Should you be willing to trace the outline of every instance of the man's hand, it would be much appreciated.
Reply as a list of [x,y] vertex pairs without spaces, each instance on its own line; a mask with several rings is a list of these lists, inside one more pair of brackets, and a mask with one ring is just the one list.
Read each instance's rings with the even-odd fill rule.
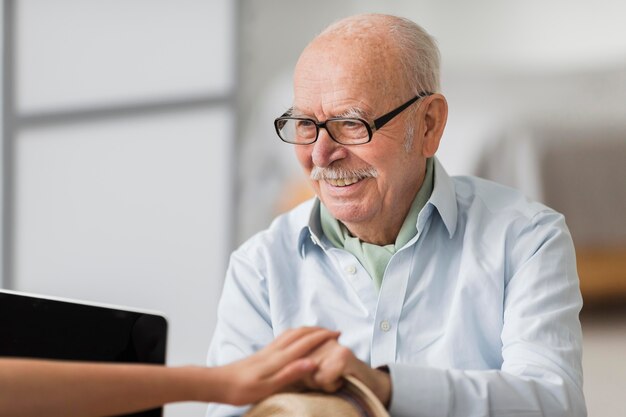
[[219,391],[218,396],[218,401],[236,405],[242,405],[256,402],[287,387],[292,384],[309,376],[318,368],[315,360],[306,357],[327,341],[336,340],[340,333],[317,327],[303,327],[286,331],[263,349],[247,358],[216,369],[220,374],[219,383],[206,389]]
[[342,376],[351,375],[358,379],[371,389],[385,407],[389,405],[391,393],[391,380],[389,374],[369,366],[355,357],[351,350],[339,344],[335,338],[327,341],[317,349],[309,356],[317,365],[317,370],[304,379],[305,385],[312,389],[322,390],[328,392],[335,392],[342,386],[343,382]]

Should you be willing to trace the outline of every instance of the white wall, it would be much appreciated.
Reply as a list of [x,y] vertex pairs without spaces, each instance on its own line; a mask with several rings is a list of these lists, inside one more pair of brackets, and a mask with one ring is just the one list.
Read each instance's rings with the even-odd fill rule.
[[232,143],[222,139],[232,136],[231,117],[226,110],[204,110],[155,118],[147,117],[135,119],[28,130],[17,138],[16,236],[14,273],[18,290],[78,298],[160,310],[169,317],[170,327],[168,358],[170,363],[203,363],[215,318],[214,311],[228,254],[227,240],[231,222],[228,180],[213,181],[228,169]]
[[[14,171],[12,258],[13,288],[17,290],[161,311],[169,320],[168,364],[204,364],[215,321],[215,312],[232,240],[233,211],[232,178],[235,126],[233,106],[235,82],[235,5],[232,1],[162,0],[60,0],[52,2],[25,0],[17,2],[17,96]],[[203,416],[205,405],[189,404],[167,407],[167,416]]]

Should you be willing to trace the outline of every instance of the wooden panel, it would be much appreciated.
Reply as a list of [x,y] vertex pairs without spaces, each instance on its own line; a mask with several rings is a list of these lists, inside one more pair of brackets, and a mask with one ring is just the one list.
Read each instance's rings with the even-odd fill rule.
[[603,248],[581,248],[577,249],[577,264],[580,281],[581,291],[585,300],[590,301],[600,302],[604,299],[611,299],[622,298],[626,301],[626,246],[621,247]]

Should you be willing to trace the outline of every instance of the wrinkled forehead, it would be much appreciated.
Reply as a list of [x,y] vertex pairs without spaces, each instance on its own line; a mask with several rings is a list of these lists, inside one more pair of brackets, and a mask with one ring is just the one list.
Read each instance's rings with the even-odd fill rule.
[[379,113],[378,109],[383,107],[395,97],[402,95],[401,88],[402,71],[398,62],[396,49],[381,39],[361,37],[354,38],[326,36],[315,40],[305,49],[297,63],[294,75],[294,109],[310,114],[330,116],[335,116],[351,108],[356,108],[367,114],[373,116]]

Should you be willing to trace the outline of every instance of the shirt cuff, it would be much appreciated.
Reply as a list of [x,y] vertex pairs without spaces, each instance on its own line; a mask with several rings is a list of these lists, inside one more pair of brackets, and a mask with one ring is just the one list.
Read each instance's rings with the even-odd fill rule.
[[415,366],[399,364],[389,364],[392,387],[391,403],[389,409],[391,415],[395,417],[417,417],[421,416],[436,417],[440,416],[444,417],[449,414],[451,396],[445,370],[436,368]]

